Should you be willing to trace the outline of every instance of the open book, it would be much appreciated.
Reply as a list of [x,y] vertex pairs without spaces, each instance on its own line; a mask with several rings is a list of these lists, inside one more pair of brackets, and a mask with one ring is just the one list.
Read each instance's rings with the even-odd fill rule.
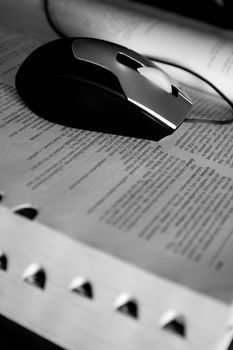
[[[170,349],[227,349],[233,334],[232,302],[233,298],[233,227],[233,125],[204,124],[200,122],[183,123],[174,134],[158,142],[79,130],[53,124],[41,119],[26,108],[15,90],[14,78],[18,68],[26,56],[41,44],[57,37],[46,22],[41,0],[5,0],[0,3],[0,164],[0,188],[1,198],[0,219],[0,314],[16,322],[66,349]],[[198,30],[193,22],[189,24],[181,17],[179,23],[163,12],[139,5],[135,8],[130,2],[51,0],[50,6],[51,15],[60,30],[71,36],[93,36],[117,42],[151,56],[165,57],[189,66],[212,81],[232,100],[231,80],[233,76],[232,63],[233,44],[229,38],[231,33],[203,26]],[[189,118],[220,119],[232,118],[232,112],[226,104],[199,81],[194,81],[179,72],[179,77],[193,100],[193,107]],[[28,216],[30,220],[14,213]]]

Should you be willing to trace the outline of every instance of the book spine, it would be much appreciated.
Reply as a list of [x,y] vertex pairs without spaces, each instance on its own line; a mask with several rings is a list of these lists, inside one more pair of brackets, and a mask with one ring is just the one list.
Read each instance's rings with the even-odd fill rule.
[[225,322],[229,312],[229,306],[155,275],[147,272],[109,255],[80,243],[59,232],[35,222],[11,213],[6,208],[0,208],[0,241],[2,268],[0,272],[0,313],[6,317],[66,349],[79,349],[83,350],[98,349],[104,350],[111,349],[137,350],[154,348],[155,344],[164,349],[212,350],[224,333]]

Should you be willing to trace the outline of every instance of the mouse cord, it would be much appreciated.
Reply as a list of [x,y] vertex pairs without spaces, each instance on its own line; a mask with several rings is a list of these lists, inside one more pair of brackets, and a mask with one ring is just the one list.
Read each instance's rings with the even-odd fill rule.
[[[146,56],[148,59],[156,62],[174,67],[183,70],[203,81],[219,94],[218,95],[222,97],[222,98],[233,110],[233,104],[227,96],[221,91],[211,82],[207,79],[198,73],[187,67],[180,64],[176,63],[156,57],[148,56]],[[49,7],[49,0],[44,0],[43,2],[44,12],[47,20],[50,26],[59,37],[63,38],[67,38],[67,35],[60,30],[55,24],[52,18],[51,17],[51,13]],[[196,118],[189,118],[184,120],[184,122],[195,122],[208,123],[221,125],[233,123],[233,118],[225,120],[200,119]]]
[[[155,57],[147,56],[147,58],[153,61],[167,65],[180,69],[187,72],[203,81],[219,94],[225,102],[233,109],[233,104],[229,98],[221,91],[211,82],[207,79],[198,73],[187,67],[177,63],[172,62]],[[197,118],[192,119],[190,118],[185,120],[187,122],[191,122],[196,121],[205,123],[222,124],[229,124],[233,122],[233,118],[225,120],[218,120],[200,119],[195,119]]]

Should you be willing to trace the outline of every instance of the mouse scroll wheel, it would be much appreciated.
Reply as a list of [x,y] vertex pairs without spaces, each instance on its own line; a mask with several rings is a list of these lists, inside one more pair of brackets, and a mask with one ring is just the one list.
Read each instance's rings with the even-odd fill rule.
[[138,61],[124,53],[120,52],[118,52],[116,56],[117,61],[126,66],[135,70],[139,70],[137,69],[143,67],[143,65]]
[[164,90],[169,93],[173,93],[173,88],[172,86],[169,78],[165,73],[158,69],[152,67],[148,67],[144,66],[137,69],[138,72],[145,77]]

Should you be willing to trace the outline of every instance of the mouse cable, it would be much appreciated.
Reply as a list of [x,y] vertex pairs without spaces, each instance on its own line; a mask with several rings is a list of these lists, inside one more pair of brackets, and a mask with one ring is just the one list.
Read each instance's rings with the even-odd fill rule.
[[[177,63],[162,59],[157,57],[147,56],[146,57],[151,60],[162,64],[171,66],[182,70],[185,71],[198,78],[204,82],[217,92],[217,94],[221,96],[224,101],[233,109],[233,104],[229,98],[211,82],[207,79],[198,73],[187,67]],[[196,121],[205,123],[224,124],[229,124],[233,122],[233,118],[225,120],[218,120],[198,119],[194,118],[192,119],[191,118],[184,120],[187,122],[191,122]]]
[[[207,79],[198,73],[187,67],[177,63],[156,57],[149,56],[145,55],[148,59],[162,64],[167,65],[183,70],[203,81],[213,89],[218,95],[222,97],[222,98],[231,108],[233,111],[233,104],[227,96],[221,91],[211,82]],[[49,25],[59,37],[63,38],[67,38],[68,36],[59,29],[55,24],[52,18],[51,17],[51,13],[49,7],[49,0],[44,0],[43,4],[44,10],[45,15]],[[221,125],[233,123],[233,118],[225,120],[200,119],[196,118],[189,118],[184,120],[184,122],[195,122],[208,123]]]

